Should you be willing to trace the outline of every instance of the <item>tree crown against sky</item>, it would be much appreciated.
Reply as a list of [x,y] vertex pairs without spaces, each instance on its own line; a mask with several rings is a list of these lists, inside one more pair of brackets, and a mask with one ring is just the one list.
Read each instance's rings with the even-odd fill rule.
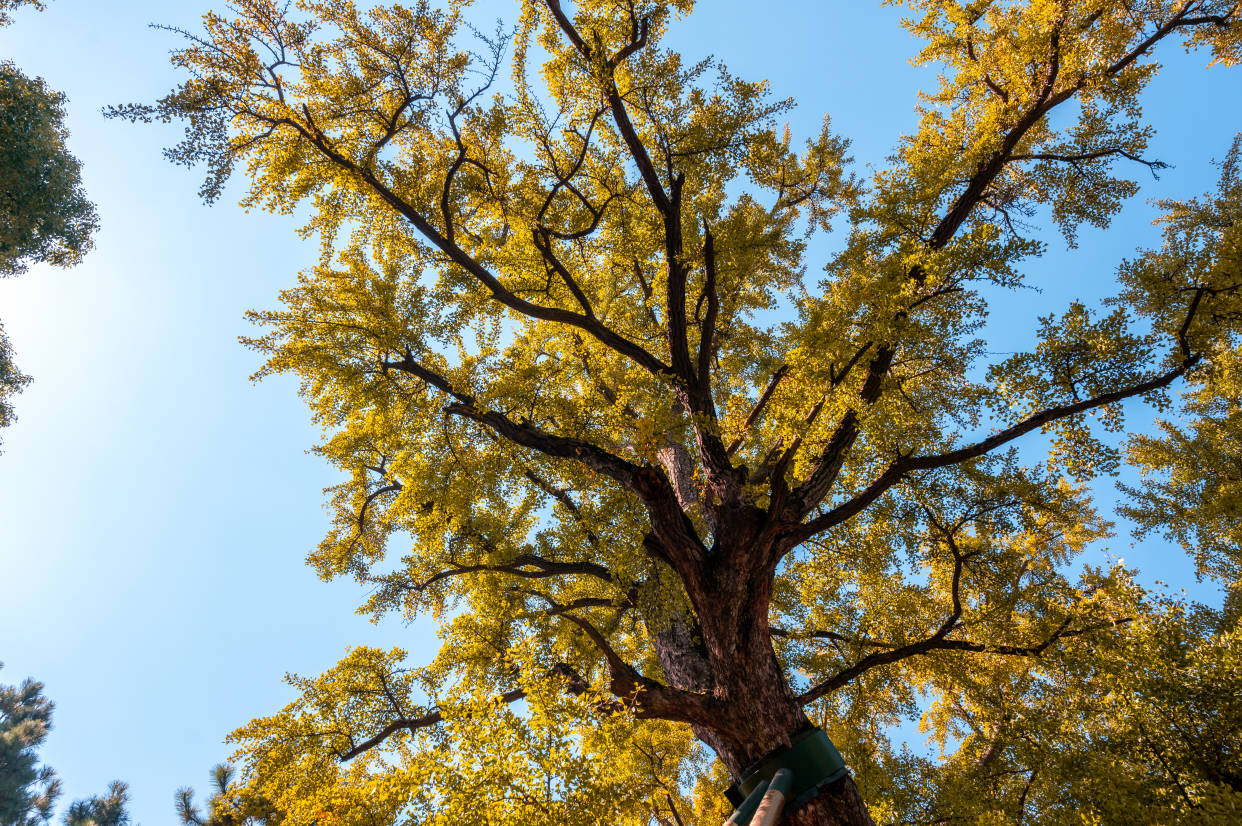
[[[0,61],[0,277],[23,273],[32,262],[72,267],[92,247],[92,233],[98,228],[95,207],[86,199],[80,180],[80,164],[65,146],[64,96],[48,88],[41,78],[30,79],[9,61]],[[30,381],[14,364],[11,345],[0,324],[0,429],[9,425],[16,416],[9,400]],[[1,0],[0,5],[0,27],[11,23],[8,11],[21,6],[44,7],[38,0]]]
[[40,9],[44,8],[44,3],[39,0],[0,0],[0,26],[9,25],[12,21],[10,12],[15,9],[26,6],[32,7],[36,9]]
[[194,788],[182,787],[177,791],[175,799],[178,819],[183,826],[279,826],[281,813],[264,800],[254,795],[244,796],[235,793],[234,783],[237,769],[226,763],[214,765],[211,771],[211,791],[201,807],[194,801]]
[[106,795],[98,795],[72,802],[65,814],[64,821],[65,826],[130,826],[132,821],[127,808],[129,797],[127,784],[121,781],[114,781],[109,784]]
[[[38,763],[38,749],[43,746],[51,729],[54,705],[43,693],[44,685],[28,677],[18,686],[0,685],[0,826],[46,826],[51,822],[56,802],[62,792],[62,784],[52,767]],[[131,822],[127,808],[129,787],[121,781],[112,781],[106,795],[74,800],[63,817],[64,826],[127,826]]]
[[[402,652],[358,649],[320,679],[296,680],[302,700],[237,732],[249,779],[237,794],[263,795],[294,821],[528,819],[536,810],[568,820],[721,815],[708,795],[685,799],[692,778],[707,776],[705,742],[734,779],[815,719],[839,742],[877,818],[1058,815],[1093,807],[1105,816],[1143,798],[1154,816],[1235,806],[1239,773],[1228,739],[1232,682],[1209,682],[1197,701],[1212,722],[1179,741],[1140,710],[1101,715],[1092,697],[1162,696],[1157,716],[1181,702],[1156,690],[1235,661],[1237,515],[1220,499],[1238,432],[1239,196],[1236,148],[1224,163],[1218,192],[1167,206],[1162,243],[1118,265],[1115,296],[1099,308],[1076,302],[1038,323],[1033,349],[996,360],[979,335],[991,298],[1029,286],[1022,267],[1050,244],[1033,224],[1051,223],[1071,245],[1082,225],[1103,226],[1159,162],[1149,158],[1139,95],[1159,67],[1150,54],[1186,43],[1228,66],[1239,58],[1239,9],[1233,2],[910,2],[910,30],[926,42],[920,60],[945,67],[887,168],[865,181],[850,173],[847,144],[828,127],[799,147],[777,123],[789,105],[709,59],[695,63],[661,46],[666,27],[692,3],[522,2],[515,36],[482,34],[465,24],[466,5],[357,8],[346,2],[243,2],[207,19],[173,60],[192,78],[157,105],[120,107],[118,115],[188,120],[173,160],[208,165],[207,199],[239,168],[252,184],[244,204],[286,212],[308,206],[307,235],[322,239],[324,258],[273,311],[256,313],[270,372],[294,372],[327,436],[318,451],[350,476],[330,494],[335,527],[310,559],[325,577],[351,575],[373,587],[364,612],[442,616],[442,656],[424,669],[404,664]],[[1126,464],[1150,472],[1126,511],[1144,526],[1194,546],[1200,569],[1231,587],[1223,609],[1189,609],[1144,595],[1121,565],[1069,574],[1071,561],[1111,531],[1085,484]],[[883,728],[921,709],[945,759],[925,762],[893,748]],[[865,822],[849,779],[794,815],[792,822]],[[1129,400],[1167,410],[1168,423],[1119,445]],[[828,262],[806,260],[807,243],[837,222],[846,236]],[[1083,772],[1107,746],[1119,751],[1113,766]],[[1014,448],[1044,432],[1043,456]]]
[[37,750],[45,741],[50,728],[53,705],[42,693],[43,685],[29,678],[17,686],[0,685],[0,824],[7,826],[32,826],[49,821],[61,784],[50,767],[38,765]]
[[48,263],[59,267],[76,265],[91,246],[91,233],[98,227],[94,206],[86,198],[80,182],[80,165],[66,147],[67,132],[63,125],[65,96],[48,88],[40,78],[28,78],[9,62],[0,62],[0,216],[0,275],[20,274],[32,263]]

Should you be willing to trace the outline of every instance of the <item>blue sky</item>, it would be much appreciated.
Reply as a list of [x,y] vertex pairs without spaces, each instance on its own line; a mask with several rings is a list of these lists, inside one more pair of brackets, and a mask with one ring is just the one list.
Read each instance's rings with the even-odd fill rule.
[[[104,104],[153,100],[176,82],[166,58],[175,36],[146,27],[152,21],[191,27],[214,0],[54,0],[43,14],[23,9],[0,35],[0,55],[67,94],[72,149],[83,162],[85,184],[102,217],[96,250],[71,272],[40,267],[0,284],[0,311],[22,368],[36,380],[16,402],[20,421],[0,436],[0,683],[35,676],[57,704],[54,732],[42,754],[66,781],[67,799],[99,792],[115,777],[131,783],[135,819],[146,826],[173,821],[172,791],[185,783],[203,787],[208,767],[229,754],[222,736],[252,717],[274,711],[291,698],[280,678],[287,672],[317,673],[337,661],[348,644],[402,645],[424,660],[434,643],[431,623],[373,625],[352,613],[362,594],[351,582],[320,583],[302,561],[326,528],[321,489],[335,480],[323,463],[304,452],[318,439],[289,379],[248,382],[259,361],[239,344],[247,308],[268,306],[316,256],[316,246],[296,239],[293,220],[240,210],[236,186],[211,209],[195,199],[201,173],[171,166],[159,152],[177,137],[177,127],[135,126],[101,118]],[[791,119],[795,134],[812,134],[827,111],[861,163],[881,163],[899,134],[913,127],[914,90],[931,75],[906,64],[914,50],[893,9],[839,0],[756,3],[709,1],[673,37],[690,55],[717,53],[738,75],[771,79],[774,93],[800,100]],[[1032,270],[1044,292],[1017,295],[995,311],[990,327],[997,351],[1017,349],[1028,339],[1033,314],[1060,310],[1072,298],[1105,295],[1118,259],[1155,238],[1147,198],[1197,195],[1216,180],[1208,159],[1222,155],[1241,126],[1242,72],[1203,69],[1204,57],[1168,52],[1169,67],[1150,88],[1145,111],[1160,130],[1151,153],[1175,166],[1146,188],[1107,233],[1086,233],[1073,256],[1055,250]],[[1123,536],[1112,548],[1155,578],[1194,588],[1187,564],[1155,542],[1131,549]],[[475,4],[483,29],[495,18],[516,19],[516,6],[496,1]]]

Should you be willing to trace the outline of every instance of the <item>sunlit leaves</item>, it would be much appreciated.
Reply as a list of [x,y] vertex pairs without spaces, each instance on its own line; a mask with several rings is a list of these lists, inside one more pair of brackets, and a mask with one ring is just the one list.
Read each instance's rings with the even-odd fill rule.
[[[132,119],[185,117],[190,129],[173,159],[208,163],[207,197],[244,167],[247,205],[301,214],[323,257],[272,310],[252,313],[267,373],[294,373],[325,436],[317,451],[343,473],[328,493],[331,530],[309,559],[323,577],[353,576],[369,588],[362,612],[439,619],[442,651],[426,668],[405,664],[403,653],[357,649],[318,679],[293,679],[300,699],[236,733],[247,770],[243,785],[299,823],[650,822],[682,815],[717,821],[701,749],[678,720],[689,720],[735,774],[807,723],[803,707],[837,740],[882,818],[1063,821],[1062,796],[1088,817],[1112,818],[1108,768],[1091,768],[1092,755],[1108,754],[1128,791],[1147,789],[1159,817],[1233,803],[1222,782],[1183,753],[1184,792],[1142,757],[1149,714],[1177,701],[1156,688],[1200,675],[1191,661],[1232,662],[1231,615],[1189,612],[1139,591],[1125,566],[1083,564],[1113,530],[1082,484],[1129,461],[1152,472],[1132,511],[1142,526],[1198,543],[1204,573],[1233,577],[1236,544],[1228,487],[1208,479],[1234,457],[1238,309],[1235,156],[1215,197],[1167,205],[1166,245],[1122,264],[1115,307],[1076,303],[1040,321],[1028,350],[994,362],[980,333],[996,293],[1031,286],[1023,265],[1044,251],[1049,223],[1072,245],[1081,226],[1104,227],[1159,163],[1145,154],[1154,127],[1142,118],[1139,95],[1157,69],[1147,52],[1185,34],[1229,62],[1237,38],[1236,9],[1222,2],[910,2],[910,27],[943,73],[888,165],[865,183],[849,172],[847,143],[825,126],[803,143],[777,122],[792,104],[713,59],[691,60],[665,47],[667,29],[692,11],[690,2],[521,2],[516,32],[482,36],[467,25],[467,3],[356,9],[353,3],[243,0],[231,16],[211,15],[174,59],[192,78],[157,105],[117,109]],[[1188,417],[1119,450],[1123,404],[1142,401]],[[943,753],[935,761],[896,750],[887,727],[918,716]],[[847,229],[828,262],[810,260],[808,239],[836,222]],[[1231,720],[1227,680],[1197,699],[1202,714]],[[1104,691],[1121,700],[1150,693],[1157,710],[1093,707]],[[1195,747],[1220,747],[1223,728],[1204,726]],[[1182,627],[1195,649],[1179,660],[1174,640]],[[1043,430],[1051,449],[1014,445]],[[776,708],[781,732],[754,722]]]
[[23,272],[32,262],[72,267],[93,246],[91,236],[99,224],[94,206],[86,198],[80,181],[80,164],[64,145],[68,135],[64,125],[64,96],[48,88],[40,78],[30,79],[8,62],[0,63],[0,240],[0,277]]

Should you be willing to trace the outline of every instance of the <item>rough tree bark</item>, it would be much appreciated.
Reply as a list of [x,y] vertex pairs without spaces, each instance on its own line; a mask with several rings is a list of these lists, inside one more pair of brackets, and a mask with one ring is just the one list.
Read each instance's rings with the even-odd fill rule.
[[[713,749],[737,783],[755,763],[791,745],[793,738],[813,725],[793,691],[773,647],[768,617],[773,578],[764,561],[779,558],[779,544],[770,530],[768,516],[756,508],[736,507],[717,512],[716,542],[710,559],[704,561],[706,576],[696,577],[688,589],[695,613],[676,620],[654,636],[656,652],[670,686],[677,689],[714,698],[712,720],[691,722],[695,735]],[[855,783],[848,776],[824,788],[817,797],[784,816],[781,822],[803,826],[865,826],[872,823]],[[679,462],[665,462],[675,490],[691,489],[679,483]]]
[[[745,610],[735,612],[733,625],[741,643],[725,661],[712,657],[706,647],[695,643],[687,623],[680,621],[656,636],[656,650],[670,685],[681,690],[712,694],[719,702],[720,713],[716,724],[691,723],[695,735],[713,749],[736,782],[744,777],[749,767],[791,744],[792,738],[813,725],[792,693],[770,642],[766,626]],[[801,826],[868,826],[872,823],[858,790],[849,776],[824,788],[816,798],[786,815],[781,822]],[[711,619],[721,620],[733,613],[726,608]],[[710,632],[701,635],[709,639],[721,636]],[[749,630],[740,626],[749,621]]]

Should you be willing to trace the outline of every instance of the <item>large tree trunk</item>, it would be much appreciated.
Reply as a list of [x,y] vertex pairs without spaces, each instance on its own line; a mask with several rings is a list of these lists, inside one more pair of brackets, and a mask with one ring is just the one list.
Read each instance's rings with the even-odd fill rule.
[[[847,775],[841,779],[822,788],[815,798],[795,809],[787,808],[778,822],[792,826],[875,826],[851,777]],[[731,748],[714,732],[694,727],[696,735],[709,745],[715,742],[714,748],[717,754],[728,767],[735,782],[740,780],[745,769],[739,770],[733,767],[738,764],[737,755],[750,752],[740,743]],[[774,726],[770,730],[774,736],[779,729],[775,716],[760,712],[755,715],[756,729],[766,723]],[[794,732],[781,734],[780,738],[786,745]]]
[[[678,689],[713,695],[720,701],[720,718],[711,725],[691,725],[696,736],[713,749],[737,783],[760,761],[791,745],[793,737],[813,726],[792,691],[773,648],[768,615],[775,569],[773,545],[778,539],[769,529],[767,515],[755,507],[742,505],[718,511],[708,508],[710,532],[717,537],[713,552],[714,562],[703,577],[687,587],[695,612],[664,626],[654,637],[655,650],[669,683]],[[786,810],[780,822],[800,826],[874,826],[850,776],[822,788],[818,796],[795,809]],[[693,463],[687,450],[671,437],[659,457],[674,486],[679,504],[688,511],[698,503],[699,493],[693,477]]]
[[[788,747],[793,737],[812,725],[796,702],[789,698],[786,702],[766,704],[752,701],[740,703],[748,732],[747,738],[741,741],[722,736],[719,731],[697,726],[693,727],[697,736],[712,747],[728,769],[734,781],[740,781],[750,767],[772,753]],[[787,809],[779,823],[801,826],[874,826],[851,776],[847,776],[823,788],[818,796],[794,810]],[[760,695],[770,698],[771,692],[761,690]]]
[[[698,643],[686,623],[675,623],[656,637],[656,649],[669,681],[681,689],[712,693],[724,701],[719,725],[691,727],[698,738],[712,748],[736,781],[740,781],[757,762],[790,745],[792,738],[812,725],[788,685],[764,627],[742,636],[734,657],[726,662],[712,656],[709,645]],[[779,823],[800,826],[874,826],[851,778],[847,776],[821,790],[820,795],[794,810],[787,810]],[[710,631],[702,636],[712,638]]]
[[782,822],[791,826],[873,826],[873,822],[851,778],[847,776],[822,792],[816,799],[788,814]]

